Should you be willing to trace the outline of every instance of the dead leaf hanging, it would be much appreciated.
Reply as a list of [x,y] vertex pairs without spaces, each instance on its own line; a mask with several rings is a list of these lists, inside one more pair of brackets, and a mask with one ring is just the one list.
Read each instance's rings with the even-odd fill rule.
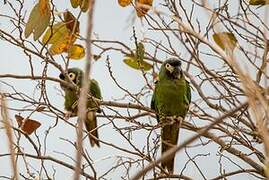
[[15,115],[15,118],[18,124],[20,129],[28,135],[30,135],[36,130],[40,127],[41,123],[40,123],[37,121],[30,119],[24,119],[23,117],[19,115]]

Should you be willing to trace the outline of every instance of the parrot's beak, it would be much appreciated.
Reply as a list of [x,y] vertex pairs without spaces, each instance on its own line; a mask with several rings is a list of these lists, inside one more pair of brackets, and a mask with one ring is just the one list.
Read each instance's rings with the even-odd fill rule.
[[64,75],[61,73],[59,76],[60,79],[63,80],[65,79]]
[[174,68],[174,69],[173,73],[172,73],[175,79],[181,79],[182,77],[182,71],[180,67],[178,67]]

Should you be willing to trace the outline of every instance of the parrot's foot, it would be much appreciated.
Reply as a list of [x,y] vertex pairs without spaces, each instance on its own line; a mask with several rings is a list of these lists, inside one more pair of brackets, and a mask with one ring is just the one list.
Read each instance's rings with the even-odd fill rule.
[[66,111],[68,112],[65,112],[64,116],[64,120],[68,121],[66,120],[70,119],[71,115],[72,117],[72,112],[70,111]]

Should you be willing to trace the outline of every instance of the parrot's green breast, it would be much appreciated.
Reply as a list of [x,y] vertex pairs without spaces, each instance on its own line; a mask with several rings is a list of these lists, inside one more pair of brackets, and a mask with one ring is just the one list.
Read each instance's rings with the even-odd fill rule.
[[76,106],[78,102],[76,101],[78,101],[78,97],[77,96],[76,91],[72,90],[66,90],[65,93],[65,100],[64,105],[66,110],[69,111],[70,111],[76,114],[77,112],[77,106]]
[[[64,105],[66,110],[69,111],[74,112],[72,113],[77,114],[78,96],[77,92],[78,93],[79,93],[72,89],[66,89],[65,92],[65,101]],[[100,99],[102,98],[100,88],[97,82],[93,78],[90,82],[90,86],[89,93],[94,97]],[[93,110],[97,111],[99,110],[99,106],[95,101],[90,98],[89,98],[87,102],[88,111],[89,110]]]
[[186,96],[187,92],[186,83],[185,79],[181,79],[183,80],[171,80],[159,81],[157,85],[156,84],[155,95],[155,105],[159,115],[172,116],[177,115],[175,116],[180,116],[184,118],[187,112],[189,103]]

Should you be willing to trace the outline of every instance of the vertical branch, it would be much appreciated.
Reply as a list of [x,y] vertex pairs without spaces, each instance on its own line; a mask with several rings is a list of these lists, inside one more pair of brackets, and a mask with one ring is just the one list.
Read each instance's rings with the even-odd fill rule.
[[83,146],[82,143],[83,137],[83,133],[82,129],[83,127],[83,123],[86,119],[87,107],[86,108],[87,102],[87,97],[90,83],[89,82],[90,78],[89,76],[91,68],[92,53],[91,48],[91,38],[93,26],[93,12],[94,8],[95,0],[90,0],[89,4],[88,17],[88,22],[86,40],[86,62],[84,71],[84,75],[80,95],[78,106],[78,125],[77,146],[76,163],[76,167],[75,171],[74,180],[79,180],[79,179],[81,168],[80,169],[82,158],[82,150]]
[[1,115],[3,119],[4,126],[6,130],[6,134],[8,139],[9,149],[11,156],[10,155],[11,161],[13,172],[13,178],[16,180],[18,180],[18,175],[17,166],[15,158],[15,153],[13,147],[13,139],[11,127],[8,116],[8,114],[5,99],[4,95],[0,93],[1,99]]

